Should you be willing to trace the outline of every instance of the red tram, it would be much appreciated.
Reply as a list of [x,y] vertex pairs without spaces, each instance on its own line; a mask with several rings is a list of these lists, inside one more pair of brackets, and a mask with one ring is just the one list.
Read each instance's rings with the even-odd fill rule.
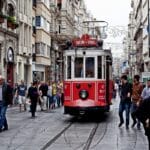
[[111,50],[103,49],[102,46],[102,41],[99,41],[96,39],[91,38],[88,34],[84,35],[80,38],[76,39],[73,40],[72,43],[69,48],[64,51],[64,68],[65,72],[64,83],[64,113],[67,114],[73,115],[77,115],[85,113],[89,113],[94,111],[98,111],[103,112],[109,111],[112,97],[113,86],[112,77],[112,57]]

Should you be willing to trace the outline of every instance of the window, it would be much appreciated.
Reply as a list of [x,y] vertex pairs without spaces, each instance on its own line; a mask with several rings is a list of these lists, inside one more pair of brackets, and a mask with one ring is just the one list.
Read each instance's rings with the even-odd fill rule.
[[41,16],[36,16],[36,26],[40,27],[41,25]]
[[36,0],[32,0],[32,6],[36,7],[36,2],[37,4]]
[[3,8],[4,2],[4,0],[1,0],[0,3],[0,11],[1,13]]
[[47,56],[50,57],[50,47],[51,46],[47,45]]
[[46,48],[46,44],[42,43],[41,44],[41,49],[40,54],[45,55]]
[[67,78],[70,79],[71,79],[71,56],[68,56],[67,59]]
[[46,31],[49,32],[50,32],[50,24],[47,20],[46,23],[47,21]]
[[7,13],[9,16],[15,16],[15,13],[14,8],[12,4],[8,4],[8,8]]
[[40,54],[40,43],[36,43],[35,46],[35,52],[36,54]]
[[97,71],[98,75],[97,73],[98,79],[102,79],[102,57],[100,56],[98,56],[98,67],[97,65],[98,69],[98,73]]
[[79,58],[75,58],[75,77],[78,78],[83,77],[83,72],[84,74],[83,69],[83,58],[81,57],[77,57]]
[[93,78],[95,76],[94,69],[95,65],[94,67],[94,57],[87,57],[85,61],[86,77],[89,78]]

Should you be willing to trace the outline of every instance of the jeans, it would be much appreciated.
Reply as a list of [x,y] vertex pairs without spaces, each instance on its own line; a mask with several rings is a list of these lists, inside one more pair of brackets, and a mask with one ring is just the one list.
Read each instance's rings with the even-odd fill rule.
[[35,117],[36,108],[37,104],[37,99],[31,99],[31,113],[32,117]]
[[130,116],[129,118],[130,114],[129,116],[130,112],[130,105],[132,105],[128,102],[126,102],[122,101],[124,102],[121,101],[119,105],[119,111],[120,123],[124,123],[123,113],[125,109],[126,115],[126,126],[130,125],[129,124],[129,120]]
[[53,97],[51,95],[47,95],[47,108],[49,108],[50,110],[52,103],[53,105]]
[[136,110],[137,110],[137,106],[136,103],[132,102],[131,107],[131,116],[132,118],[134,123],[138,122],[137,123],[137,127],[140,128],[140,122],[137,118],[135,114]]
[[0,102],[0,128],[1,130],[4,126],[4,128],[8,128],[8,126],[6,116],[7,106],[8,108],[7,104],[5,107],[3,104],[3,102]]

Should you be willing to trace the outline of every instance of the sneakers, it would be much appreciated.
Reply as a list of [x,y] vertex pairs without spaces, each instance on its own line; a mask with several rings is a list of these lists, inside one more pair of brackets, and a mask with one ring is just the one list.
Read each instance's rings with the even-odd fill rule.
[[3,127],[5,128],[0,128],[0,132],[8,130],[8,127]]
[[137,129],[140,130],[141,130],[140,124],[138,123],[137,125]]
[[127,124],[126,127],[127,131],[129,128],[129,126]]
[[4,127],[6,128],[3,128],[3,132],[4,131],[8,130],[8,127]]
[[118,126],[119,127],[121,127],[123,124],[123,122],[120,122]]
[[134,121],[131,127],[134,128],[134,126],[135,126],[137,122],[135,121]]

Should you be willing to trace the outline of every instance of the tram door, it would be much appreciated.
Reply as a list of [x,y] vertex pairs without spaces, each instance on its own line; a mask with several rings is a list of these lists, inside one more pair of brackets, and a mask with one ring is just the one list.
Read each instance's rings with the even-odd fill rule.
[[109,104],[111,96],[110,95],[112,94],[110,88],[111,85],[110,80],[110,73],[111,75],[110,69],[110,65],[112,65],[111,59],[110,56],[106,56],[106,98],[107,104]]

